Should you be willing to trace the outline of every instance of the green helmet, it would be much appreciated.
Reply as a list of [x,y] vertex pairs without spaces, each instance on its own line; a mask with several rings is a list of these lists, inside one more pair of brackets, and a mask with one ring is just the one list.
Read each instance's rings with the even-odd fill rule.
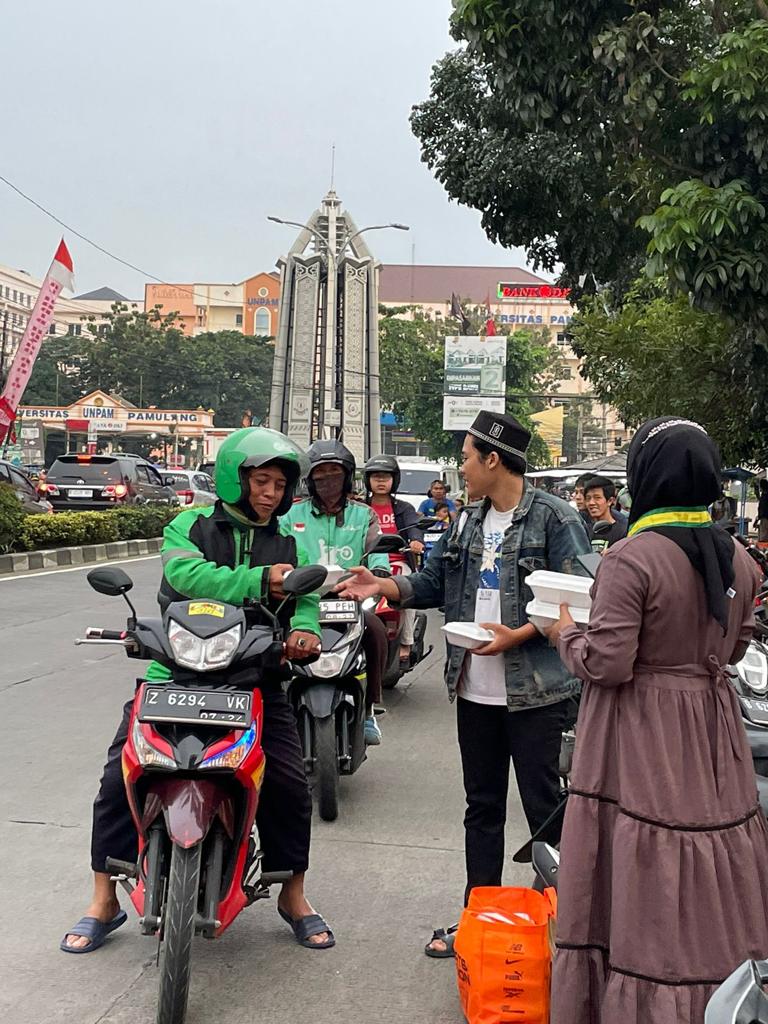
[[214,473],[216,493],[223,501],[233,505],[247,499],[249,493],[243,470],[274,463],[279,464],[286,474],[287,486],[284,496],[276,510],[277,515],[285,514],[291,506],[296,485],[309,468],[308,458],[296,444],[280,432],[262,427],[247,427],[234,432],[223,442],[217,454]]

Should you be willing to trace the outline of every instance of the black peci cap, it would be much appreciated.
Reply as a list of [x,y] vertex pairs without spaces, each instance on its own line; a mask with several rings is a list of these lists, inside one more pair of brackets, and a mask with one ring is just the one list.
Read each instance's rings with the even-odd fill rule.
[[511,415],[484,411],[480,411],[468,432],[472,435],[510,458],[520,473],[525,473],[527,468],[526,451],[531,439],[531,433]]

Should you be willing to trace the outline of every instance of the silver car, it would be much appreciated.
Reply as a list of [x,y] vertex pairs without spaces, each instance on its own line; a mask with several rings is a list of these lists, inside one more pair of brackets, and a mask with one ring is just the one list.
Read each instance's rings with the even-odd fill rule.
[[207,474],[199,471],[178,469],[164,472],[163,474],[166,484],[172,487],[176,493],[182,506],[201,505],[213,505],[217,499],[213,479]]

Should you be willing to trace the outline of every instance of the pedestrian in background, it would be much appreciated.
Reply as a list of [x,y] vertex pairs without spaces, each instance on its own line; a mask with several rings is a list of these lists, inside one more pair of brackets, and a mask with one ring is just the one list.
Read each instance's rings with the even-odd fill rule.
[[668,417],[646,422],[635,435],[628,454],[628,480],[632,498],[629,538],[606,551],[595,580],[589,625],[582,633],[565,607],[550,634],[568,670],[585,681],[562,842],[559,878],[557,945],[553,977],[552,1021],[564,1024],[701,1024],[712,991],[744,960],[768,954],[768,830],[757,799],[754,769],[737,699],[724,667],[742,658],[754,631],[753,601],[757,583],[754,565],[746,551],[710,520],[707,507],[720,493],[720,460],[716,447],[699,424]]

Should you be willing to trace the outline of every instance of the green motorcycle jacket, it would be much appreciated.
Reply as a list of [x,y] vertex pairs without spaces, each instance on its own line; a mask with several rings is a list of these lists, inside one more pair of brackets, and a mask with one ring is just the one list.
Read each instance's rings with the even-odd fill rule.
[[[311,499],[304,499],[295,503],[287,513],[280,518],[281,530],[295,538],[297,546],[305,551],[313,564],[336,565],[346,568],[361,565],[366,549],[370,547],[381,533],[375,512],[367,504],[349,498],[338,515],[329,515],[318,509]],[[389,572],[390,566],[388,554],[369,555],[368,564],[370,569],[383,569]]]
[[[248,598],[260,601],[275,611],[275,602],[269,598],[269,573],[272,565],[283,563],[299,566],[311,563],[306,551],[275,518],[268,524],[256,525],[233,507],[218,500],[213,507],[191,509],[178,514],[165,529],[162,549],[163,575],[158,600],[164,611],[172,601],[193,598],[217,600],[238,606]],[[307,631],[320,636],[318,595],[312,594],[297,598],[294,604],[287,604],[280,615],[284,629]],[[149,679],[169,678],[168,670],[153,662],[145,675]]]

